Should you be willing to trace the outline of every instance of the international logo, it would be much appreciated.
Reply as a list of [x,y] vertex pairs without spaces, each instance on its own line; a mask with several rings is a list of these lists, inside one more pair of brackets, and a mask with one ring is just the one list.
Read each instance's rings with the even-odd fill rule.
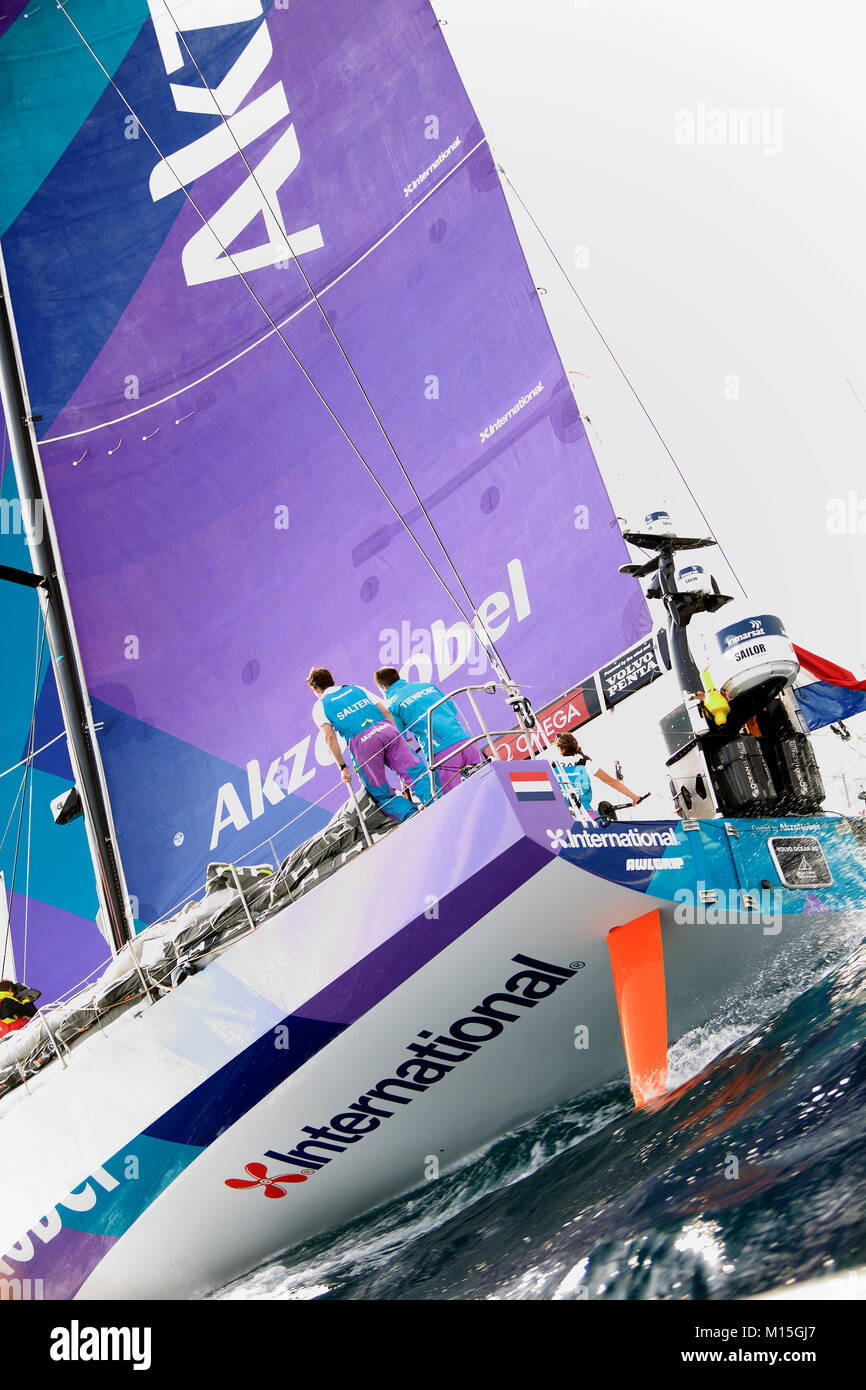
[[562,828],[554,830],[547,828],[546,833],[551,841],[551,848],[556,849],[564,849],[569,847],[570,843],[569,830]]
[[272,1176],[268,1174],[266,1165],[259,1162],[252,1162],[245,1165],[245,1171],[250,1175],[248,1179],[233,1178],[225,1180],[225,1186],[235,1189],[252,1189],[263,1186],[265,1198],[279,1199],[287,1195],[284,1184],[303,1182],[307,1180],[306,1174],[289,1173]]
[[226,1187],[236,1190],[263,1188],[266,1197],[280,1198],[286,1195],[285,1183],[304,1181],[399,1113],[404,1107],[466,1063],[491,1042],[568,982],[583,965],[580,961],[566,967],[518,953],[510,962],[518,967],[500,990],[490,994],[453,1023],[447,1033],[434,1036],[430,1030],[419,1030],[416,1040],[406,1045],[407,1055],[394,1068],[393,1074],[376,1082],[324,1125],[303,1125],[303,1137],[285,1151],[267,1150],[264,1157],[303,1170],[270,1176],[266,1164],[258,1161],[244,1165],[249,1178],[224,1179]]
[[672,826],[653,830],[642,829],[637,826],[624,826],[616,830],[591,830],[579,832],[575,830],[548,829],[546,833],[551,840],[553,847],[593,849],[627,849],[662,850],[677,847],[679,843],[676,831]]

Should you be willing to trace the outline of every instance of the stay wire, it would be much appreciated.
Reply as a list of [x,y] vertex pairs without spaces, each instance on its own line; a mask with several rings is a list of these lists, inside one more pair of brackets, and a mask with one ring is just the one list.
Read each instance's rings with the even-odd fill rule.
[[[0,978],[6,978],[6,963],[7,955],[11,950],[11,917],[9,913],[9,906],[11,902],[11,893],[8,902],[5,899],[5,879],[4,882],[4,907],[7,913],[7,929],[2,958],[0,965]],[[14,799],[0,845],[0,855],[2,850],[17,807],[18,799],[24,789],[27,773],[26,769]]]
[[391,498],[360,450],[319,389],[243,272],[237,266],[233,257],[214,232],[207,218],[187,188],[183,186],[153,137],[66,9],[63,0],[56,0],[57,5],[130,113],[153,147],[160,159],[177,179],[178,187],[195,210],[204,225],[208,227],[215,241],[287,350],[320,401],[372,479],[468,626],[473,624],[434,563]]
[[[342,778],[332,785],[313,802],[305,804],[304,808],[283,825],[274,831],[257,845],[244,853],[244,860],[248,859],[269,844],[276,858],[276,850],[272,841],[282,835],[312,810],[319,806],[343,786]],[[183,899],[178,901],[157,920],[163,922],[169,919],[193,897],[192,892]],[[423,752],[419,757],[419,763],[423,764],[423,770],[409,785],[414,786],[415,782],[425,782],[429,776],[429,762]],[[352,755],[355,768],[365,786],[363,775],[363,769],[379,755],[375,752],[361,762]],[[389,801],[401,794],[392,788],[392,796]],[[529,687],[519,686],[521,691]],[[293,852],[302,846],[294,846]],[[504,684],[501,689],[506,690]],[[314,835],[320,833],[316,831]],[[504,736],[500,734],[495,736]]]
[[[24,930],[22,970],[22,980],[26,981],[27,977],[30,878],[32,840],[32,822],[34,771],[33,755],[31,751],[30,762],[30,768],[26,849],[25,885],[24,906]],[[31,746],[35,741],[35,728],[36,708],[34,704],[32,732],[31,737]],[[42,650],[40,646],[39,664],[41,668]],[[43,643],[45,631],[43,626]]]
[[[316,292],[299,258],[293,255],[293,260],[339,351],[417,503],[419,508],[467,600],[474,617],[478,617],[477,607],[452,557],[403,462],[402,458],[369,395],[356,369],[319,296]],[[221,109],[214,93],[194,56],[167,3],[165,9],[205,88],[213,100],[215,112],[221,117],[263,201],[277,221],[282,227],[282,217],[279,205],[275,208],[262,187],[226,115]],[[492,638],[487,635],[487,642],[505,672],[505,666]],[[408,522],[402,519],[408,530]]]
[[[32,761],[34,744],[39,685],[47,626],[43,619],[42,610],[40,606],[37,610],[37,653],[32,710],[27,748],[27,755],[23,786],[24,794],[21,799],[10,888],[10,936],[12,908],[14,901],[14,891],[22,829],[25,803],[27,799],[27,779],[30,778],[30,806],[32,815],[32,791],[33,765]],[[28,918],[26,892],[29,887],[29,830],[31,822],[28,820],[28,845],[27,849],[28,869],[25,887],[25,957],[26,955],[26,937]],[[40,623],[42,629],[40,640],[39,635]]]
[[18,799],[22,792],[27,776],[27,768],[30,760],[26,758],[16,766],[24,766],[25,770],[20,784],[15,796],[5,830],[2,839],[0,839],[0,853],[1,853],[17,807]]
[[3,437],[2,452],[0,452],[0,490],[2,487],[8,462],[7,453],[8,428],[4,410],[0,407],[0,416],[3,422]]
[[558,267],[581,308],[637,403],[681,480],[725,561],[743,596],[747,597],[746,591],[732,563],[718,538],[686,477],[637,390],[604,335],[550,243],[501,164],[496,164],[500,173],[527,216]]
[[[17,763],[6,769],[0,773],[0,780],[19,768],[25,766],[31,759],[36,757],[62,739],[66,737],[65,731],[53,738]],[[0,848],[2,848],[2,842],[0,842]]]

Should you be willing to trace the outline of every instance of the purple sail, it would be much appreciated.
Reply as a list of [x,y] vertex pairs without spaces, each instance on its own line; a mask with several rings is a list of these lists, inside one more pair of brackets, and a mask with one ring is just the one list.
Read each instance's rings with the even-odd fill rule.
[[[316,832],[342,800],[332,761],[315,736],[305,675],[313,664],[369,686],[376,666],[393,663],[451,689],[492,676],[469,622],[479,612],[511,673],[542,704],[650,630],[637,583],[616,573],[627,554],[510,216],[491,154],[429,4],[410,0],[296,0],[288,9],[260,7],[256,0],[191,0],[174,14],[189,27],[181,40],[157,1],[89,113],[1,239],[49,492],[128,885],[142,920],[152,920],[201,887],[208,860],[279,855]],[[58,10],[49,21],[84,72],[95,60]],[[106,21],[93,8],[86,39],[99,57]],[[496,729],[511,722],[505,707],[488,699],[484,712]]]

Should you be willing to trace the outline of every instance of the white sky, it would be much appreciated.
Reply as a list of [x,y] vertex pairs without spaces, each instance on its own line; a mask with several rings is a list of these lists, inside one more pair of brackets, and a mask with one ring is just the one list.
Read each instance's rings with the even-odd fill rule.
[[[638,390],[694,490],[756,607],[779,612],[795,642],[866,675],[866,260],[866,82],[863,75],[866,11],[854,0],[663,0],[436,0],[444,32],[496,156],[550,241]],[[617,511],[635,525],[653,506],[667,505],[679,530],[701,526],[682,485],[546,249],[516,203],[514,218],[566,366],[575,373],[578,398],[602,442],[589,431]],[[771,154],[756,144],[683,144],[675,141],[676,112],[704,108],[764,109]],[[863,510],[863,534],[829,534],[829,507],[853,491]],[[726,379],[736,376],[740,396],[726,396]],[[728,574],[721,560],[712,566],[724,589]],[[574,267],[579,247],[586,247],[586,268]]]

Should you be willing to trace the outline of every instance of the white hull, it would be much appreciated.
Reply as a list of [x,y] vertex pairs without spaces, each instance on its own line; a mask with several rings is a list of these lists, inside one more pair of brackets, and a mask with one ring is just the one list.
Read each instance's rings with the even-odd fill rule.
[[[611,930],[658,908],[661,915],[669,1044],[719,1011],[799,941],[801,949],[825,949],[834,918],[818,914],[786,918],[779,933],[752,926],[678,927],[670,904],[608,881],[555,855],[543,824],[564,825],[568,814],[559,802],[529,811],[509,798],[504,768],[477,777],[256,931],[164,999],[79,1045],[64,1071],[55,1063],[4,1103],[0,1177],[0,1241],[7,1277],[50,1276],[45,1296],[96,1298],[181,1298],[204,1293],[316,1233],[326,1231],[424,1182],[504,1132],[551,1107],[627,1073],[607,939]],[[404,1063],[423,1030],[436,1039],[521,972],[518,955],[550,963],[561,976],[547,997],[510,1006],[511,1019],[489,1025],[492,1034],[437,1081],[415,1092],[391,1088],[377,1126],[317,1155],[323,1166],[303,1172],[302,1159],[280,1161],[305,1139],[304,1127],[327,1127]],[[231,1189],[226,1179],[247,1180],[249,1163],[265,1164],[269,1178],[293,1172],[305,1181],[283,1184],[284,1196],[267,1197],[263,1185]],[[421,871],[387,879],[399,856],[413,855]],[[310,1028],[334,1033],[311,1042]],[[358,991],[373,991],[359,1007]]]

